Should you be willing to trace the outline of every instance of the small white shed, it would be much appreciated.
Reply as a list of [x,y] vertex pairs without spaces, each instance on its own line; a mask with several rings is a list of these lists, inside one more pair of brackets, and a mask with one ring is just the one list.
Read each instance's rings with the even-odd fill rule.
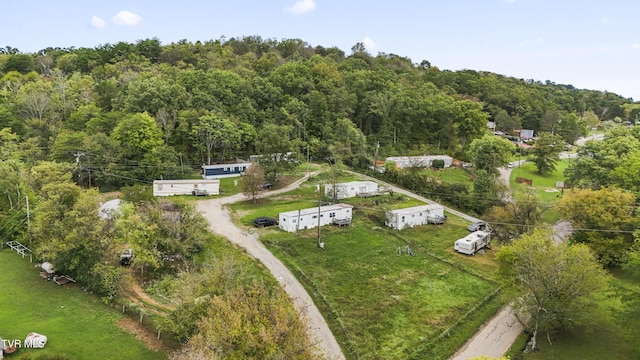
[[154,180],[153,185],[153,195],[158,196],[192,195],[194,191],[198,191],[200,193],[204,192],[208,195],[219,195],[220,191],[220,180],[214,179],[209,180],[203,179],[188,179],[186,180]]
[[[364,194],[378,193],[378,183],[371,181],[351,181],[353,182],[340,183],[336,184],[335,189],[336,199],[342,199],[354,197]],[[325,196],[328,197],[333,198],[334,190],[333,184],[325,184]]]
[[408,227],[410,228],[421,225],[428,224],[431,219],[440,218],[444,217],[444,209],[442,206],[435,204],[427,204],[429,205],[424,205],[401,209],[386,211],[385,225],[397,230],[401,230]]
[[279,216],[279,228],[288,232],[296,232],[299,230],[309,229],[334,223],[334,221],[350,221],[352,218],[352,210],[353,206],[348,204],[336,204],[325,206],[303,209],[280,213]]

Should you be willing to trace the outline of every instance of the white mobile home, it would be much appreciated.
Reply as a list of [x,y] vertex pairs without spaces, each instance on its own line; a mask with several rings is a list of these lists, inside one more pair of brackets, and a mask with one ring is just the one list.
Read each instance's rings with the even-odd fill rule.
[[[372,181],[351,181],[353,182],[341,183],[336,184],[335,189],[336,199],[342,199],[354,197],[361,195],[367,194],[378,193],[378,184]],[[333,184],[325,184],[325,196],[328,197],[333,198],[334,192],[334,188]]]
[[471,233],[465,237],[455,241],[454,247],[455,251],[465,254],[469,255],[473,255],[479,250],[483,248],[488,246],[490,241],[490,233],[483,231],[476,231]]
[[336,204],[331,205],[284,212],[279,214],[279,228],[288,232],[296,232],[300,230],[315,228],[319,225],[322,226],[336,222],[350,221],[352,218],[352,210],[353,206],[348,204]]
[[385,225],[397,230],[401,230],[408,227],[410,228],[421,225],[427,224],[434,221],[436,219],[440,219],[444,218],[444,209],[442,206],[435,204],[429,204],[427,205],[417,206],[408,208],[386,211],[386,216]]
[[385,158],[387,162],[394,162],[398,168],[402,169],[406,168],[419,167],[431,167],[434,160],[443,160],[445,168],[451,167],[453,161],[452,157],[445,155],[431,155],[427,156],[411,156],[389,157]]
[[154,180],[153,185],[153,196],[160,196],[189,195],[195,194],[202,195],[219,195],[220,191],[220,180],[211,180],[190,179],[186,180]]
[[250,162],[238,162],[240,163],[224,164],[202,165],[201,170],[201,174],[203,179],[216,179],[220,178],[240,176],[244,175],[245,171],[252,165]]

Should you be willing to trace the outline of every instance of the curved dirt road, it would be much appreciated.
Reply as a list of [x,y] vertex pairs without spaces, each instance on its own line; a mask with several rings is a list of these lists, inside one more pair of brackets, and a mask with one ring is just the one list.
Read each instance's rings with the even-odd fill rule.
[[[237,194],[232,196],[202,201],[197,201],[197,208],[209,222],[211,231],[225,237],[230,241],[246,249],[247,253],[258,260],[266,266],[291,298],[297,310],[307,318],[308,326],[308,331],[313,343],[318,346],[326,358],[334,360],[346,359],[341,349],[322,315],[307,292],[294,276],[258,239],[256,234],[237,227],[233,222],[227,209],[223,208],[224,205],[247,199],[243,194]],[[309,177],[309,175],[284,188],[268,192],[263,195],[272,195],[292,190],[297,187]]]

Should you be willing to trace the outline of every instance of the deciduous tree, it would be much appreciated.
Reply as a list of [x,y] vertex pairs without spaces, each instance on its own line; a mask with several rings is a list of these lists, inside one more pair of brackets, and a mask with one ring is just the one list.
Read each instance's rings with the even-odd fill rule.
[[231,119],[224,117],[220,114],[215,113],[209,115],[201,116],[196,124],[193,125],[191,133],[196,147],[202,151],[204,157],[209,165],[212,163],[213,151],[217,149],[221,150],[221,159],[224,159],[225,150],[240,143],[240,134],[236,126]]
[[265,178],[265,174],[260,164],[255,164],[255,163],[246,170],[244,175],[242,179],[242,190],[245,196],[252,200],[255,204],[257,198],[264,190]]
[[559,155],[565,148],[562,138],[558,135],[557,135],[544,132],[539,135],[534,147],[529,151],[533,156],[533,163],[537,166],[538,173],[542,174],[554,171],[556,164],[559,159]]
[[162,133],[160,129],[153,118],[146,113],[130,115],[119,121],[112,134],[112,138],[120,143],[122,155],[127,159],[137,160],[142,158],[145,154],[152,151],[163,144]]
[[514,145],[509,141],[500,137],[492,135],[486,135],[483,137],[472,141],[468,153],[475,167],[480,170],[484,170],[489,174],[495,176],[499,175],[498,168],[507,165],[514,148]]
[[550,233],[538,230],[515,241],[511,245],[501,248],[496,256],[499,266],[501,277],[505,284],[518,292],[513,305],[514,311],[518,319],[531,334],[531,340],[528,345],[531,349],[536,349],[539,334],[547,334],[587,323],[591,317],[591,310],[598,307],[599,298],[607,287],[608,278],[606,273],[592,255],[589,248],[585,245],[559,246],[554,245]]
[[558,204],[558,211],[566,218],[572,220],[574,227],[582,229],[573,233],[572,238],[574,242],[587,244],[594,252],[601,263],[606,266],[619,266],[626,252],[632,244],[633,240],[631,233],[636,227],[638,222],[633,211],[636,199],[633,194],[614,188],[603,188],[599,190],[581,189],[575,189],[563,197]]
[[199,322],[197,334],[191,337],[183,349],[171,358],[178,360],[201,358],[216,359],[314,359],[313,346],[307,337],[305,324],[280,288],[270,293],[262,283],[256,282],[247,288],[237,287],[226,294],[213,296],[206,316]]

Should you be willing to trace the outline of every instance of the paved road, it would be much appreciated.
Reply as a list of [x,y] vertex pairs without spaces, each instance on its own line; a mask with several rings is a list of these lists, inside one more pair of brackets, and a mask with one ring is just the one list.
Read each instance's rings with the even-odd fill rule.
[[584,145],[587,141],[596,140],[600,141],[604,139],[605,134],[604,133],[600,133],[598,134],[594,134],[587,137],[582,137],[575,141],[576,146],[584,146]]
[[523,326],[517,319],[513,313],[511,307],[507,306],[500,311],[490,320],[482,326],[479,330],[450,360],[465,360],[481,356],[487,356],[491,358],[499,358],[503,356],[523,330]]
[[[243,194],[237,194],[232,196],[208,200],[198,201],[197,208],[209,222],[211,231],[223,236],[233,243],[243,247],[249,255],[257,259],[266,266],[291,298],[298,312],[305,316],[309,326],[308,330],[313,342],[319,346],[318,350],[327,358],[333,360],[341,360],[345,358],[340,347],[328,326],[324,318],[305,289],[294,276],[258,239],[257,234],[239,228],[232,222],[228,209],[224,209],[224,205],[247,199]],[[309,175],[284,188],[267,192],[263,196],[272,195],[292,190],[297,187],[309,177]]]

